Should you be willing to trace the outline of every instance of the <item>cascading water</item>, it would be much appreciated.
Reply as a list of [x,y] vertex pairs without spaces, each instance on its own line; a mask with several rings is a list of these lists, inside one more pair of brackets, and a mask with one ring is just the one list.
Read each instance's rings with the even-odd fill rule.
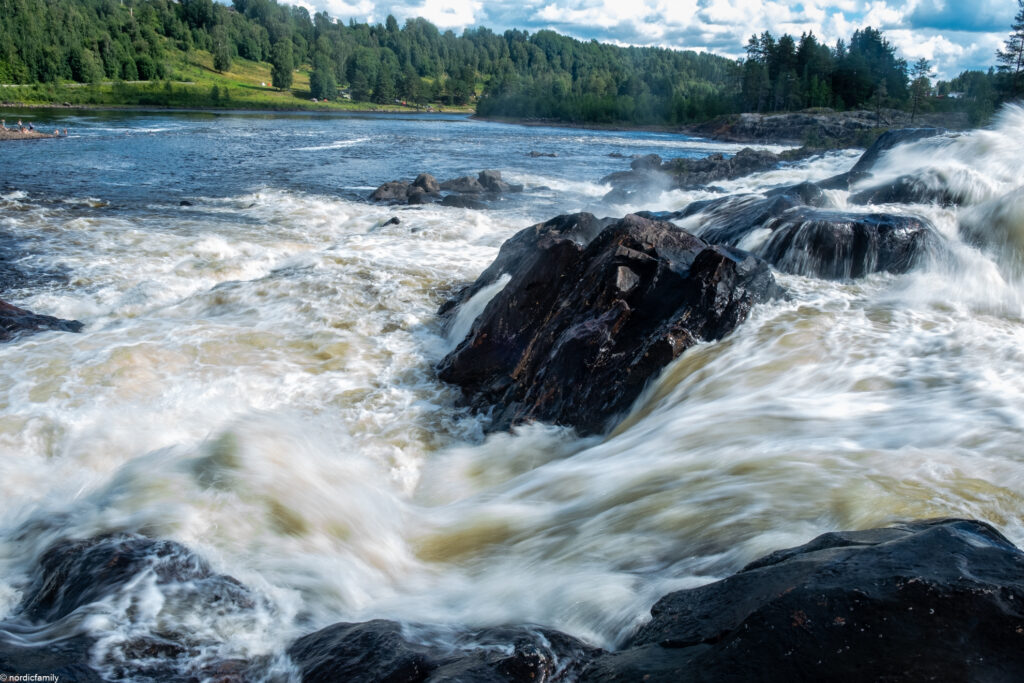
[[[1012,151],[1024,130],[1024,111],[1009,107],[991,129],[917,142],[884,155],[873,183],[914,173],[937,173],[968,201],[965,206],[848,205],[849,192],[828,192],[843,211],[909,213],[929,220],[951,252],[906,274],[833,281],[779,273],[790,299],[756,307],[749,320],[724,341],[692,348],[661,374],[611,435],[579,439],[569,429],[537,424],[483,437],[482,419],[459,406],[457,389],[438,382],[432,369],[503,282],[471,299],[446,331],[435,314],[438,304],[490,264],[503,240],[533,222],[579,209],[614,216],[633,210],[675,210],[714,193],[670,191],[645,206],[604,206],[596,179],[626,165],[608,153],[704,154],[737,148],[648,133],[595,133],[474,123],[453,116],[430,119],[136,115],[63,118],[73,137],[3,149],[0,218],[14,275],[2,298],[35,310],[86,322],[83,334],[44,333],[0,347],[0,620],[15,615],[41,554],[56,541],[132,532],[183,543],[256,596],[244,609],[215,609],[183,584],[145,574],[43,630],[6,630],[0,636],[38,644],[74,632],[97,637],[91,658],[109,677],[128,676],[139,653],[123,645],[139,634],[191,631],[205,659],[266,658],[265,676],[289,676],[284,650],[295,637],[334,622],[386,618],[437,626],[430,638],[444,638],[444,626],[539,623],[612,648],[642,620],[659,595],[726,575],[766,551],[798,544],[825,530],[864,528],[900,519],[958,514],[992,522],[1017,543],[1024,541],[1024,323],[1021,190]],[[357,198],[379,183],[429,170],[441,179],[495,167],[527,191],[492,211],[370,205]],[[851,167],[858,154],[837,152],[722,185],[729,192],[750,192],[828,177]],[[538,148],[559,157],[529,157]]]

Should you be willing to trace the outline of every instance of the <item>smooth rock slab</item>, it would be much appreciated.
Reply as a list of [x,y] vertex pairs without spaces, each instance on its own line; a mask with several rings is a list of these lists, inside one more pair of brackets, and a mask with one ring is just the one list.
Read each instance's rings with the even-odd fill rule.
[[976,521],[948,519],[910,522],[883,529],[825,534],[804,545],[765,556],[725,580],[664,596],[651,610],[653,619],[637,631],[624,650],[599,656],[582,676],[582,681],[764,681],[971,681],[998,683],[1024,680],[1024,554],[988,524]]
[[462,295],[463,299],[507,272],[512,278],[477,317],[467,338],[438,365],[440,379],[460,386],[469,404],[482,412],[492,411],[489,430],[502,430],[524,422],[536,420],[572,426],[582,433],[601,433],[613,418],[626,412],[652,377],[695,343],[723,338],[745,319],[754,304],[781,294],[767,264],[745,252],[710,244],[669,223],[653,221],[632,214],[609,225],[588,214],[566,215],[521,231],[503,246],[495,263]]

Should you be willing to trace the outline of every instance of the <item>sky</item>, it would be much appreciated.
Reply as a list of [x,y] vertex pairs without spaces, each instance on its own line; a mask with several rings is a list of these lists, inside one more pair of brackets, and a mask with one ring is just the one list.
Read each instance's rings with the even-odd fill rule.
[[741,57],[749,36],[767,30],[777,37],[786,32],[797,37],[808,30],[830,45],[840,38],[847,40],[854,30],[868,25],[880,30],[910,64],[923,57],[930,61],[938,77],[949,79],[965,69],[985,69],[994,64],[995,51],[1002,47],[1019,4],[1014,0],[806,0],[789,2],[776,0],[402,0],[383,2],[376,0],[278,0],[283,3],[305,6],[310,12],[325,11],[335,20],[381,23],[390,12],[402,23],[407,18],[422,16],[439,27],[460,33],[464,28],[485,26],[499,32],[512,28],[530,30],[551,29],[581,39],[628,45],[657,46],[710,52],[734,58]]

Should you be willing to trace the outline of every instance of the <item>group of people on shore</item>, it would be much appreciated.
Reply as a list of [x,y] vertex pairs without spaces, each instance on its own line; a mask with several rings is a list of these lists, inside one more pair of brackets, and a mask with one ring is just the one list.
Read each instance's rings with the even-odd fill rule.
[[[19,119],[16,126],[8,127],[5,119],[0,119],[0,128],[3,132],[27,134],[37,132],[33,124],[30,122],[26,125]],[[68,132],[67,128],[63,128],[63,135],[60,128],[56,128],[53,133],[53,137],[67,136]],[[37,131],[41,133],[42,131]]]

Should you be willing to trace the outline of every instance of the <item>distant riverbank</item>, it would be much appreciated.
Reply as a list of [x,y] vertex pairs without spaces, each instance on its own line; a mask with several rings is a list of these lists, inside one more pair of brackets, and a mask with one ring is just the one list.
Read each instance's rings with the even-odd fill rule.
[[670,133],[723,142],[801,146],[817,149],[834,149],[870,146],[880,133],[888,129],[912,126],[937,127],[960,131],[970,127],[965,113],[933,113],[919,114],[912,122],[909,112],[885,109],[878,112],[860,110],[841,112],[828,109],[813,109],[799,112],[763,114],[749,113],[721,116],[705,122],[681,126],[612,124],[562,121],[542,118],[520,119],[505,117],[486,117],[474,115],[472,119],[528,126],[542,126],[575,129],[656,132]]

